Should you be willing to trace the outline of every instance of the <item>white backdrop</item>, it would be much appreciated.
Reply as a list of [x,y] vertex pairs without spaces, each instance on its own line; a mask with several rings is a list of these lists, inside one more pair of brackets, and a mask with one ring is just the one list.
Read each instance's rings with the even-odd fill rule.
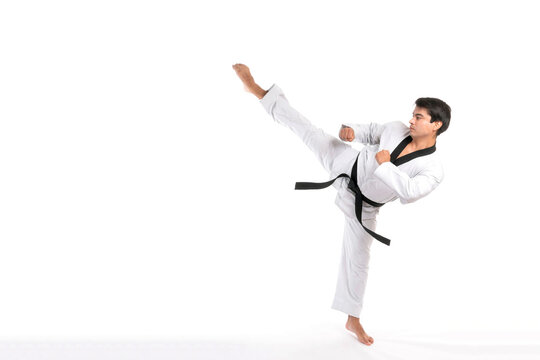
[[40,340],[279,339],[305,330],[343,332],[346,316],[330,309],[341,248],[343,216],[334,204],[335,189],[295,193],[294,182],[328,179],[309,150],[290,131],[273,122],[255,97],[245,92],[230,65],[239,62],[247,64],[263,89],[279,83],[292,105],[324,130],[337,135],[341,122],[408,121],[416,98],[426,96],[443,98],[453,109],[451,127],[436,142],[445,164],[446,179],[431,196],[409,205],[391,203],[380,210],[378,232],[393,239],[391,247],[373,243],[370,276],[361,320],[370,335],[387,332],[497,332],[501,334],[540,331],[538,279],[540,246],[534,207],[538,204],[536,146],[540,73],[537,34],[540,29],[532,1],[469,1],[465,2],[401,1],[279,1],[269,2],[239,1],[48,1],[3,1],[0,13],[0,340]]

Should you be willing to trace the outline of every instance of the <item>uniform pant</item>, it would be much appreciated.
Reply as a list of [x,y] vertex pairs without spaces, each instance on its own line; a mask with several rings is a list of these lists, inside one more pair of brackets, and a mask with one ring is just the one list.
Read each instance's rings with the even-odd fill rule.
[[[351,168],[359,151],[339,139],[326,133],[313,125],[310,121],[290,106],[281,89],[274,84],[265,96],[261,99],[261,103],[276,122],[289,128],[303,141],[314,154],[321,164],[331,176],[336,176],[341,173],[351,174]],[[332,308],[353,316],[359,317],[363,304],[363,299],[367,281],[370,255],[370,249],[373,239],[362,227],[356,217],[345,216],[345,223],[341,259],[339,267],[337,284]],[[366,219],[363,224],[371,230],[375,231],[376,219]]]

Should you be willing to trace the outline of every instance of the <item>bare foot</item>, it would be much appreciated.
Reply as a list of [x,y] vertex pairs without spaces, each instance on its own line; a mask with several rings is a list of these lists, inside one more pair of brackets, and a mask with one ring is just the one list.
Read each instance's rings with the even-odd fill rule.
[[357,337],[359,341],[366,345],[370,346],[374,342],[373,338],[367,335],[359,321],[359,318],[354,317],[349,315],[346,325],[346,329],[354,333]]
[[246,65],[242,64],[236,64],[232,66],[238,76],[244,85],[244,89],[248,92],[254,94],[257,98],[262,99],[267,92],[267,91],[262,89],[258,84],[256,84],[251,74],[249,69]]

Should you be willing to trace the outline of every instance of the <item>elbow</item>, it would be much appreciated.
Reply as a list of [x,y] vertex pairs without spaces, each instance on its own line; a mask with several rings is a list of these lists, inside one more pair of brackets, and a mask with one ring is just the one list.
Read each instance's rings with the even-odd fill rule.
[[422,197],[416,196],[412,196],[406,195],[408,196],[399,196],[400,202],[403,204],[407,204],[412,203],[420,199]]
[[407,189],[407,191],[403,193],[398,195],[401,203],[404,204],[412,203],[426,196],[434,190],[438,184],[438,183],[428,189],[412,188]]
[[429,189],[427,192],[425,188],[423,192],[420,188],[419,188],[415,186],[411,186],[409,185],[400,195],[399,193],[400,202],[403,204],[407,204],[415,202],[425,196],[433,190],[434,189]]

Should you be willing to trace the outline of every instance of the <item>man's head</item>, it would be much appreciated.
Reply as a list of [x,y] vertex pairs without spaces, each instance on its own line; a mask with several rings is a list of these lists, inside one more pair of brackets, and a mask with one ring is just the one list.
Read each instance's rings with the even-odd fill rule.
[[424,136],[433,134],[435,137],[446,131],[449,126],[451,115],[451,108],[442,100],[435,98],[423,97],[425,98],[418,98],[415,103],[416,106],[414,110],[412,119],[408,122],[411,124],[411,136],[417,135],[418,136]]

